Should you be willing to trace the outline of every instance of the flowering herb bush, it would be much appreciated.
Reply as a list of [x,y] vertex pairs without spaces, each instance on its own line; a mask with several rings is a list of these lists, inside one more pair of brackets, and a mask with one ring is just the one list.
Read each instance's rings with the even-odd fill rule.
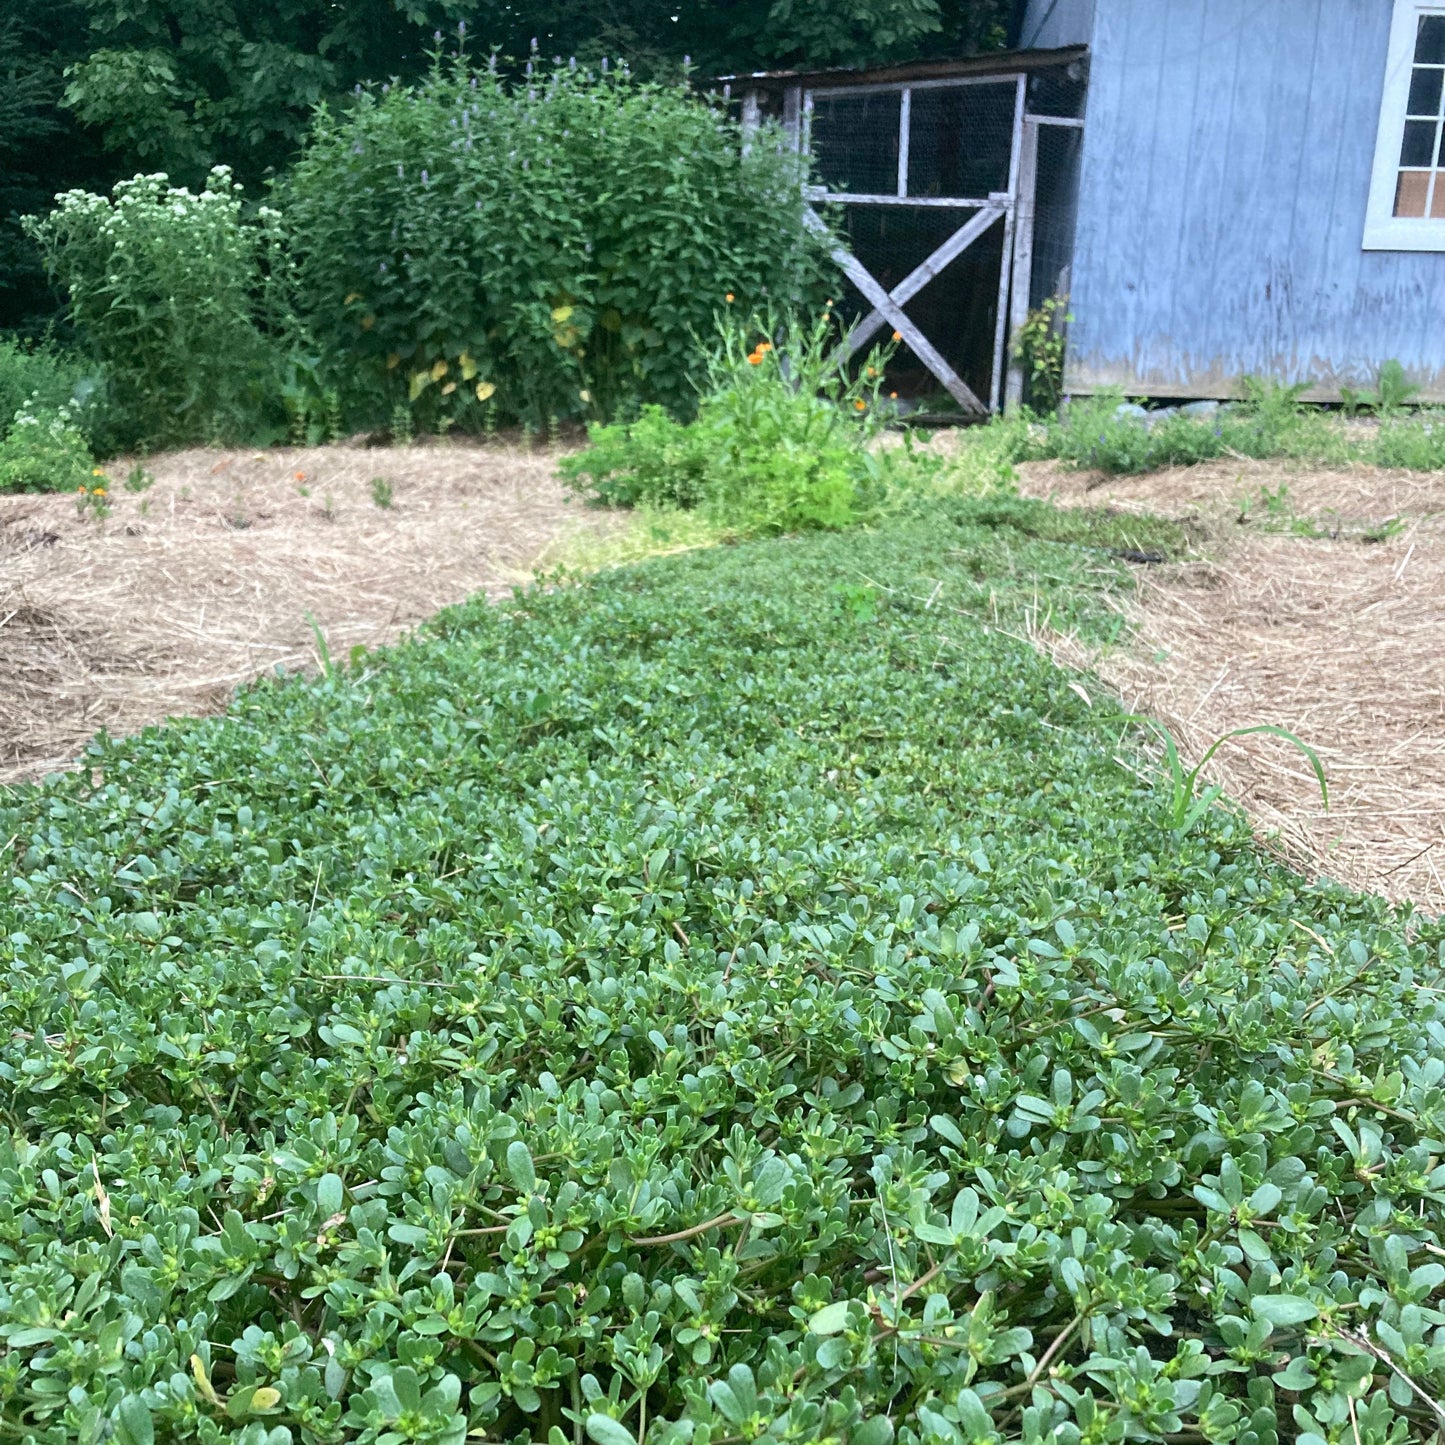
[[838,329],[827,307],[812,322],[722,318],[717,325],[717,346],[706,360],[696,418],[684,424],[652,405],[635,422],[592,426],[587,449],[564,462],[560,470],[576,491],[610,506],[665,505],[700,508],[716,523],[743,532],[762,533],[847,526],[875,513],[909,453],[880,453],[871,448],[892,411],[880,392],[886,357],[876,354],[853,370],[837,356]]
[[159,445],[234,439],[251,435],[264,412],[276,362],[256,323],[263,278],[259,258],[265,232],[275,230],[276,213],[262,210],[259,226],[243,222],[240,191],[226,167],[215,167],[200,193],[169,185],[163,173],[118,182],[109,198],[80,190],[64,193],[51,213],[25,222],[40,247],[51,275],[66,289],[71,320],[106,373],[108,408],[126,434],[119,443]]
[[58,407],[23,406],[16,412],[7,431],[0,438],[0,493],[20,492],[65,491],[93,487],[94,461],[77,404],[67,402]]
[[798,158],[765,137],[744,152],[736,126],[687,90],[638,84],[625,75],[558,66],[511,84],[460,63],[437,68],[419,88],[364,91],[344,114],[322,113],[308,146],[285,184],[283,205],[297,251],[300,306],[330,372],[355,417],[386,423],[398,402],[408,404],[421,427],[483,426],[486,415],[542,427],[554,418],[611,417],[653,403],[684,414],[694,405],[705,334],[726,290],[748,305],[820,301],[824,258],[804,227]]
[[228,715],[95,744],[83,773],[0,796],[8,886],[0,898],[0,1423],[16,1441],[386,1445],[494,1442],[813,1445],[1099,1445],[1125,1441],[1398,1445],[1434,1437],[1445,1380],[1445,975],[1442,926],[1334,888],[1310,888],[1256,850],[1244,819],[1216,809],[1175,834],[1150,784],[1115,760],[1123,723],[1012,634],[1031,608],[1098,638],[1113,627],[1101,546],[1143,523],[1014,501],[935,504],[918,524],[727,547],[443,614],[421,637],[312,682],[272,682],[247,690]]

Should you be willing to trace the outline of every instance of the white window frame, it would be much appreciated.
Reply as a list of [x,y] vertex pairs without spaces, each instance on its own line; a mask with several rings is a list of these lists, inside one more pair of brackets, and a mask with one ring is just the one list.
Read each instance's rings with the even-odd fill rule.
[[[1445,218],[1398,217],[1393,215],[1418,26],[1421,17],[1445,14],[1445,0],[1395,0],[1363,244],[1365,250],[1445,251]],[[1437,184],[1445,184],[1445,171]]]

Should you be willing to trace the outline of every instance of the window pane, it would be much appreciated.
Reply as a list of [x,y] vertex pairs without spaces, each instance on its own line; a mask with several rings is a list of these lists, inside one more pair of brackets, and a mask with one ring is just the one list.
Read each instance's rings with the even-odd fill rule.
[[1411,121],[1406,123],[1400,161],[1401,167],[1429,167],[1433,162],[1436,144],[1437,123],[1432,121]]
[[811,129],[811,144],[819,175],[830,190],[866,194],[896,194],[898,178],[899,125],[901,102],[900,92],[829,96],[825,90],[815,93]]
[[1397,194],[1393,214],[1400,218],[1419,218],[1425,216],[1431,173],[1427,171],[1406,171],[1400,173],[1397,188]]
[[1419,23],[1415,59],[1417,63],[1428,64],[1445,64],[1445,15],[1422,17]]
[[1407,114],[1414,116],[1439,116],[1442,94],[1442,84],[1445,80],[1445,69],[1434,69],[1417,67],[1413,72],[1409,95]]

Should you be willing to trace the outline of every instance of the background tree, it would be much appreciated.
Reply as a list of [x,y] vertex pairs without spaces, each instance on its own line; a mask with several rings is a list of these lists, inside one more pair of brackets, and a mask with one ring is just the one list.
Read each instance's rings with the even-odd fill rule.
[[19,215],[45,209],[56,192],[77,185],[100,190],[138,170],[167,172],[177,183],[198,186],[212,164],[227,163],[255,201],[267,177],[283,171],[295,156],[317,102],[341,99],[358,84],[413,79],[425,70],[437,45],[526,58],[534,40],[545,56],[624,57],[644,75],[677,75],[687,56],[701,77],[762,68],[856,65],[927,55],[958,54],[1002,44],[1010,0],[688,0],[296,0],[11,0],[0,0],[0,328],[34,327],[52,307],[33,249],[15,224]]

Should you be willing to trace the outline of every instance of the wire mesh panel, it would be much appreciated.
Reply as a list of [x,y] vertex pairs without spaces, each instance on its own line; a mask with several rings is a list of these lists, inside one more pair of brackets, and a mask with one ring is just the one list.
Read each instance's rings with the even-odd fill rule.
[[824,90],[814,95],[810,129],[811,147],[817,173],[828,191],[891,195],[897,192],[900,143],[900,91],[830,94]]
[[1042,124],[1039,128],[1037,184],[1032,275],[1030,281],[1030,307],[1036,307],[1051,296],[1067,297],[1070,289],[1070,276],[1078,202],[1083,132],[1081,128]]
[[977,84],[915,90],[911,95],[907,189],[909,196],[984,198],[1009,189],[1015,122],[1016,82],[1009,80],[995,84]]
[[[902,308],[975,394],[986,399],[990,392],[1003,225],[999,221],[932,280]],[[960,208],[945,209],[848,205],[841,220],[851,251],[884,289],[890,291],[978,212]],[[928,408],[953,407],[937,380],[905,343],[898,346],[887,372],[888,387],[903,399]],[[839,311],[849,327],[873,308],[847,281],[841,283]],[[885,325],[876,338],[885,343],[893,327]]]

